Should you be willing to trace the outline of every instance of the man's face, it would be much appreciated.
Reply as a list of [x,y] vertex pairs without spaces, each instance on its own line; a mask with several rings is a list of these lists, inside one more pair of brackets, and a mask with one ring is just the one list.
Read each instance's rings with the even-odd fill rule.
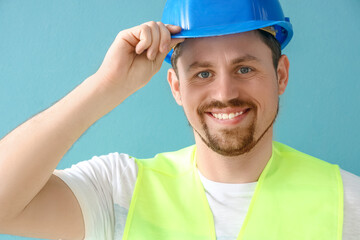
[[250,151],[268,130],[272,131],[272,125],[275,120],[278,109],[278,96],[284,92],[287,82],[288,63],[286,56],[282,56],[279,62],[278,69],[274,69],[271,50],[260,38],[255,32],[247,32],[238,34],[216,37],[188,39],[183,43],[181,55],[178,60],[178,79],[172,70],[169,79],[175,99],[182,106],[190,124],[198,136],[203,140],[206,145],[219,154],[227,156],[237,156]]

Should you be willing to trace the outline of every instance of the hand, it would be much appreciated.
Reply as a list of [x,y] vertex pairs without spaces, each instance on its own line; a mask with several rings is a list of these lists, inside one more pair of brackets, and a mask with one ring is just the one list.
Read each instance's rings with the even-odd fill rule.
[[185,40],[183,39],[171,39],[171,35],[181,31],[181,27],[172,25],[165,25],[160,22],[154,22],[152,21],[120,32],[109,49],[97,73],[100,77],[103,86],[107,88],[121,88],[122,92],[125,90],[130,95],[147,84],[155,73],[159,71],[162,64],[168,52],[177,44]]

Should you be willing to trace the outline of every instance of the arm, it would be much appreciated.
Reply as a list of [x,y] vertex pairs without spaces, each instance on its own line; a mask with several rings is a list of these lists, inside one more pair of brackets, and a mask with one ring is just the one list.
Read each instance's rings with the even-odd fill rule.
[[160,68],[165,57],[170,48],[183,39],[171,40],[170,33],[177,33],[181,28],[173,26],[165,26],[161,23],[150,22],[145,24],[120,32],[109,49],[99,70],[87,79],[61,100],[48,109],[37,115],[15,129],[0,141],[0,233],[17,234],[24,236],[36,237],[81,239],[84,234],[84,227],[80,208],[70,189],[62,181],[52,174],[61,159],[78,138],[94,123],[113,109],[134,92],[143,87]]

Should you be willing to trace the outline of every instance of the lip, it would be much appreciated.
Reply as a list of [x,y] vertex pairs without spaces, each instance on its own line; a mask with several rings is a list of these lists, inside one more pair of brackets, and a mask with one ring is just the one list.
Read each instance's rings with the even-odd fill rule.
[[224,113],[228,114],[238,112],[244,112],[248,110],[250,108],[243,107],[239,108],[241,107],[234,108],[226,107],[228,108],[218,109],[212,109],[205,111],[208,113],[214,113],[218,114],[220,113]]
[[[218,124],[232,126],[232,125],[236,125],[243,121],[248,115],[251,110],[250,108],[240,108],[238,109],[232,108],[230,109],[222,109],[214,110],[210,112],[207,111],[205,115],[209,117],[212,121],[214,121]],[[211,114],[214,113],[218,113],[216,114],[223,113],[227,113],[227,114],[231,113],[235,113],[236,112],[243,112],[242,114],[237,116],[232,119],[220,119],[216,118]]]

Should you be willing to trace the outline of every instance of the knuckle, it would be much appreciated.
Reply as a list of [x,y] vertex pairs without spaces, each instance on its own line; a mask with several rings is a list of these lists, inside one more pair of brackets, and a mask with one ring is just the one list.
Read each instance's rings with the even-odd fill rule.
[[160,22],[162,21],[157,21],[159,22],[156,22],[158,26],[165,27],[164,23]]
[[142,24],[144,25],[141,25],[142,30],[146,31],[150,31],[151,28],[149,28],[151,27],[146,24]]
[[122,38],[123,35],[124,37],[124,31],[122,31],[118,33],[116,37],[116,39]]
[[130,33],[132,29],[127,29],[123,30],[119,32],[118,31],[117,37],[121,37],[129,33],[129,31]]
[[147,24],[152,27],[156,27],[157,25],[155,21],[149,21]]
[[130,33],[128,31],[122,30],[124,31],[120,31],[117,35],[116,34],[115,41],[118,41],[122,39],[126,38],[126,36]]

